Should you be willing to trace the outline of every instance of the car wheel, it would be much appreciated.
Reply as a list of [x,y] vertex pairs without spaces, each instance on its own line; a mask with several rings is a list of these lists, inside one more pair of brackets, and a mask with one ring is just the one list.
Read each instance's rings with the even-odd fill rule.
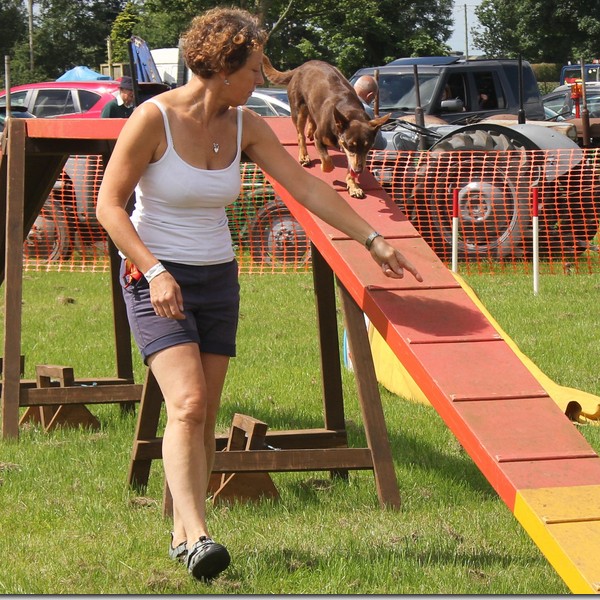
[[525,251],[524,241],[530,228],[529,188],[519,183],[517,177],[528,159],[526,153],[512,152],[497,152],[520,149],[507,136],[493,132],[476,130],[449,136],[433,147],[430,153],[424,154],[418,169],[414,193],[413,214],[414,224],[442,260],[450,260],[452,247],[453,202],[454,189],[458,191],[458,260],[489,259],[506,259],[522,257]]
[[576,256],[588,249],[598,230],[599,222],[598,203],[595,199],[595,179],[592,167],[586,164],[581,164],[571,170],[564,176],[549,184],[543,184],[541,190],[544,209],[540,214],[540,226],[539,241],[540,255],[545,258],[562,260],[566,257]]
[[310,246],[309,241],[304,230],[285,205],[279,201],[273,201],[263,206],[257,213],[255,218],[249,226],[248,237],[251,257],[256,262],[275,264],[281,264],[294,263],[298,265],[306,264],[310,259]]
[[75,195],[72,182],[63,172],[55,184],[43,207],[35,221],[24,243],[24,250],[25,258],[41,261],[48,261],[67,260],[72,255],[74,242],[74,229],[76,218],[75,206],[76,208]]
[[35,260],[46,262],[66,259],[71,255],[72,247],[72,243],[65,215],[60,211],[55,211],[50,215],[47,213],[38,216],[26,239],[24,246],[24,254],[26,259]]

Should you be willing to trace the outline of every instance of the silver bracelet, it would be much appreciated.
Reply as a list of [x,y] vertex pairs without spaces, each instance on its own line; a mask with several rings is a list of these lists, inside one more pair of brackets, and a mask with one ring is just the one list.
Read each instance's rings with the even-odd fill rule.
[[365,241],[365,244],[364,244],[368,251],[369,249],[370,251],[373,242],[375,238],[379,237],[383,237],[381,234],[376,231],[373,231],[367,238]]
[[166,268],[161,264],[163,263],[158,262],[149,269],[144,275],[144,276],[148,283],[149,283],[157,276],[166,271]]

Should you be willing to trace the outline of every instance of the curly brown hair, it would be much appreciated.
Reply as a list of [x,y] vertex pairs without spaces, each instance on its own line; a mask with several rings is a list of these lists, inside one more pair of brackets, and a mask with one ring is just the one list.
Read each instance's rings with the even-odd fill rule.
[[261,27],[257,18],[243,9],[218,7],[209,10],[193,19],[191,25],[182,37],[182,43],[183,55],[187,66],[195,74],[204,78],[210,78],[218,72],[223,71],[228,74],[234,73],[244,65],[253,51],[264,46],[268,37],[266,31]]

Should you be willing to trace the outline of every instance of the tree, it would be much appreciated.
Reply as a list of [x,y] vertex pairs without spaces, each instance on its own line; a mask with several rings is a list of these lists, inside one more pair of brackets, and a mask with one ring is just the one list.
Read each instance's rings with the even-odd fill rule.
[[146,0],[141,8],[143,17],[136,28],[136,34],[145,40],[150,48],[177,47],[182,34],[188,27],[193,17],[219,3],[207,0]]
[[106,39],[109,34],[111,25],[122,8],[123,0],[42,0],[38,2],[39,14],[37,20],[39,24],[34,33],[35,65],[45,73],[47,78],[54,79],[73,66],[85,65],[95,69],[106,59]]
[[22,0],[0,0],[0,48],[1,56],[10,55],[12,49],[15,43],[23,39],[27,33],[27,15]]
[[[15,66],[13,63],[14,49],[17,44],[27,39],[27,15],[24,8],[22,0],[0,0],[0,49],[2,60],[2,66],[0,80],[0,87],[5,87],[4,76],[4,57],[7,56],[11,57],[11,83],[15,83],[13,76]],[[15,67],[19,68],[19,62]]]
[[484,0],[475,11],[481,25],[480,29],[474,32],[473,38],[476,44],[490,56],[517,57],[520,53],[525,59],[535,62],[563,63],[570,59],[582,57],[595,58],[598,54],[597,43],[600,33],[600,21],[599,17],[600,0],[571,0],[567,2],[556,0]]
[[132,35],[135,33],[140,21],[140,12],[137,6],[130,0],[116,18],[113,23],[110,35],[110,41],[112,48],[112,62],[129,62],[128,43]]
[[[266,50],[278,68],[290,68],[312,58],[319,58],[335,64],[348,76],[358,68],[367,65],[379,65],[401,56],[446,54],[449,50],[445,43],[451,31],[453,0],[333,0],[239,0],[228,4],[240,6],[258,15],[271,35]],[[33,41],[36,73],[28,72],[22,44],[26,42],[26,14],[22,11],[26,0],[0,0],[0,25],[8,24],[0,39],[1,45],[14,50],[14,57],[19,75],[31,81],[56,78],[66,70],[80,64],[96,68],[107,60],[107,36],[113,38],[113,61],[127,60],[126,42],[132,33],[143,38],[151,48],[174,47],[194,16],[220,3],[215,0],[37,0]],[[3,15],[8,8],[13,11],[6,20]]]
[[276,17],[286,3],[273,0],[272,12],[267,15],[265,24],[268,28],[276,23],[278,27],[271,34],[267,51],[279,68],[289,68],[313,57],[334,63],[347,75],[351,75],[357,68],[367,65],[380,65],[402,56],[448,53],[449,49],[443,42],[450,36],[452,0],[443,0],[408,2],[404,0],[323,0],[319,1],[299,0],[292,2],[284,22],[277,22]]
[[[265,27],[271,33],[266,51],[279,68],[291,68],[309,59],[321,59],[334,63],[347,75],[364,65],[378,65],[400,56],[447,53],[449,49],[444,42],[449,37],[452,23],[451,13],[453,0],[438,0],[409,2],[405,0],[242,0],[228,3],[242,7],[259,16]],[[144,18],[140,20],[139,34],[151,47],[176,46],[180,35],[187,27],[194,16],[218,3],[204,0],[147,0],[143,6]]]

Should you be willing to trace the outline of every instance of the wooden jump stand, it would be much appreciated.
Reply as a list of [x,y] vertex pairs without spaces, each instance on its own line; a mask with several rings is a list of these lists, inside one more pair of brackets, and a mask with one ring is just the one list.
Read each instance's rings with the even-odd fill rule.
[[[373,470],[379,500],[382,507],[400,508],[400,496],[363,313],[344,287],[338,282],[368,446],[367,448],[348,448],[344,411],[334,277],[333,272],[316,248],[312,246],[313,274],[320,348],[324,418],[324,428],[283,431],[267,431],[265,423],[259,435],[240,449],[236,441],[240,429],[250,432],[251,417],[241,416],[234,422],[229,437],[217,437],[217,449],[213,474],[221,474],[220,485],[215,492],[215,501],[220,493],[229,498],[253,499],[257,496],[273,494],[270,485],[264,481],[256,483],[252,491],[240,489],[243,485],[227,491],[227,482],[233,487],[236,478],[243,474],[265,474],[271,472],[311,471],[328,470],[332,475],[347,476],[348,470]],[[140,406],[127,483],[136,488],[144,488],[148,482],[152,461],[162,458],[162,438],[157,436],[160,413],[163,399],[155,379],[148,369]],[[168,516],[171,511],[171,498],[165,485],[164,512]]]
[[115,248],[111,245],[111,271],[117,377],[101,378],[75,378],[71,368],[55,365],[38,365],[36,379],[22,379],[21,338],[21,307],[22,299],[23,243],[70,154],[99,154],[107,161],[122,124],[109,120],[102,125],[103,137],[98,135],[98,123],[94,120],[67,121],[40,119],[32,120],[8,119],[0,161],[0,210],[5,219],[6,227],[0,231],[0,283],[4,282],[5,309],[1,393],[3,438],[17,438],[19,433],[19,408],[28,407],[24,420],[36,419],[47,429],[62,424],[94,426],[97,422],[84,405],[99,403],[120,403],[122,409],[128,410],[141,398],[142,386],[134,383],[130,333],[119,284],[119,260]]

